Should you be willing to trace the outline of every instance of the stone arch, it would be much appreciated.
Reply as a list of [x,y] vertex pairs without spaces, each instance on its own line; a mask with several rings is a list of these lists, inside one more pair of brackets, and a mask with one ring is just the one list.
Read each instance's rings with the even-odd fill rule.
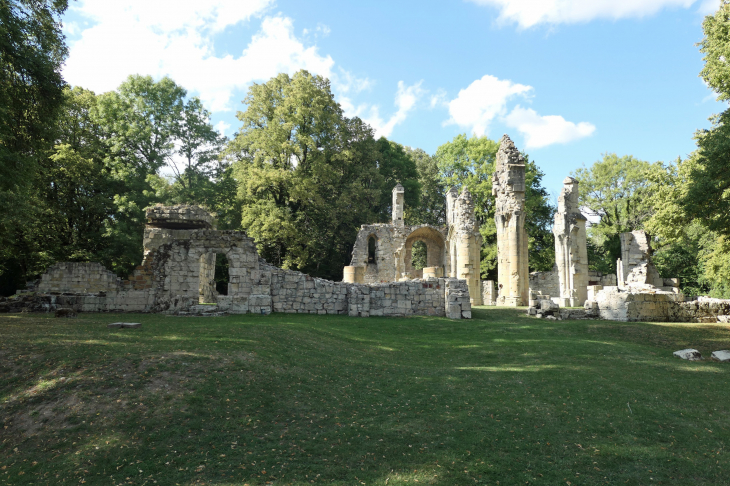
[[404,262],[405,272],[412,275],[416,278],[423,276],[421,271],[416,271],[412,265],[412,250],[413,244],[417,241],[421,241],[426,245],[427,253],[427,258],[426,267],[438,267],[443,269],[444,265],[444,258],[446,242],[442,233],[434,228],[425,226],[416,229],[410,233],[406,240],[404,247],[405,252],[404,257]]

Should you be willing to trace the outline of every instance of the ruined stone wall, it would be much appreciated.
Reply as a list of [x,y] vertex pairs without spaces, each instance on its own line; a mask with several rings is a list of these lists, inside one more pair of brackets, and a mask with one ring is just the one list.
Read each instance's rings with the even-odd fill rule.
[[493,178],[492,191],[496,198],[495,221],[497,230],[499,295],[497,304],[514,306],[527,305],[529,298],[528,261],[528,238],[524,227],[525,221],[525,164],[524,159],[508,136],[504,135],[500,143],[500,147],[496,157],[496,166]]
[[730,301],[716,299],[685,302],[682,294],[663,291],[658,291],[651,293],[638,291],[624,290],[617,287],[612,287],[599,292],[596,296],[600,317],[604,319],[624,321],[667,322],[718,322],[718,316],[725,316],[730,315]]
[[114,291],[122,288],[122,280],[102,265],[94,262],[63,262],[51,266],[42,277],[37,289],[41,293],[59,292],[78,293],[94,293],[104,291]]
[[496,305],[496,300],[497,296],[496,291],[495,282],[491,280],[482,281],[482,305],[492,306]]
[[624,233],[620,234],[622,258],[618,260],[617,265],[618,280],[619,286],[635,284],[644,284],[659,287],[663,287],[663,281],[653,264],[651,257],[652,251],[648,234],[642,230],[638,230],[630,233]]
[[554,298],[560,296],[560,285],[558,271],[554,268],[552,271],[546,272],[533,272],[529,274],[529,287],[530,291]]

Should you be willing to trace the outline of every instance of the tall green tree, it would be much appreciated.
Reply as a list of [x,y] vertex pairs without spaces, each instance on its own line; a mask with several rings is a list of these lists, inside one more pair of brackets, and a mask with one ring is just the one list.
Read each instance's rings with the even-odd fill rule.
[[653,207],[649,199],[652,192],[652,184],[650,178],[653,168],[651,163],[639,160],[630,155],[620,157],[613,153],[608,153],[591,166],[578,169],[572,174],[579,182],[580,206],[593,222],[588,229],[589,240],[589,264],[592,269],[608,273],[615,273],[615,262],[621,256],[620,233],[643,229],[644,223],[652,214]]
[[424,150],[417,148],[405,147],[406,154],[415,162],[420,188],[420,200],[416,205],[405,206],[405,219],[407,224],[428,224],[437,226],[445,224],[445,186],[440,177],[439,168],[436,159],[428,154]]
[[[481,277],[496,280],[497,251],[496,236],[496,228],[494,220],[495,202],[492,193],[492,182],[499,143],[484,137],[458,135],[451,141],[439,147],[434,157],[437,162],[442,183],[445,188],[456,187],[467,187],[473,196],[475,203],[475,215],[484,241],[481,254]],[[523,153],[526,161],[526,228],[529,238],[530,270],[551,270],[554,264],[554,240],[550,229],[555,208],[550,204],[547,190],[542,185],[543,172]]]
[[33,273],[33,258],[29,257],[36,251],[30,235],[40,209],[36,207],[34,190],[40,162],[54,143],[53,128],[63,100],[64,83],[60,71],[67,52],[61,28],[61,17],[67,7],[67,0],[2,0],[0,4],[0,207],[6,209],[0,213],[0,292],[7,294],[13,292],[25,277]]
[[188,99],[186,90],[167,77],[157,81],[148,76],[132,75],[117,90],[100,95],[92,113],[94,121],[102,128],[106,147],[105,163],[120,188],[113,199],[117,211],[109,223],[110,251],[116,256],[111,267],[119,274],[126,274],[142,261],[142,236],[144,224],[144,208],[161,200],[159,194],[162,185],[159,174],[162,167],[170,167],[174,172],[174,186],[167,194],[176,203],[201,204],[211,195],[210,177],[218,163],[216,156],[222,142],[208,120],[209,115],[197,98]]
[[[403,146],[383,137],[376,141],[377,159],[377,164],[379,172],[383,178],[383,189],[380,202],[381,212],[380,221],[387,222],[391,220],[392,214],[390,210],[392,205],[392,189],[399,182],[405,189],[404,200],[405,208],[414,208],[420,206],[421,187],[419,180],[419,175],[415,160],[409,156]],[[391,191],[386,190],[391,187]]]
[[378,169],[378,159],[384,160],[370,128],[358,118],[347,119],[334,99],[328,80],[300,70],[292,76],[281,74],[265,83],[252,85],[244,102],[246,110],[237,114],[243,125],[226,150],[226,156],[234,160],[234,169],[241,204],[242,226],[256,241],[260,252],[269,262],[288,268],[297,269],[316,276],[339,279],[344,265],[348,264],[359,225],[375,221],[382,212],[382,194],[384,178]]

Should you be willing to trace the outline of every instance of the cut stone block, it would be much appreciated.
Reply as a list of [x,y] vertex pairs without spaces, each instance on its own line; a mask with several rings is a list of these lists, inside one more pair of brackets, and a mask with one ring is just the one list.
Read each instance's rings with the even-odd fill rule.
[[674,352],[673,355],[679,358],[692,361],[699,360],[703,359],[700,352],[695,349],[688,348],[688,349],[679,350]]
[[721,350],[717,351],[714,351],[711,356],[712,359],[718,361],[722,362],[726,362],[730,361],[730,351],[728,350]]

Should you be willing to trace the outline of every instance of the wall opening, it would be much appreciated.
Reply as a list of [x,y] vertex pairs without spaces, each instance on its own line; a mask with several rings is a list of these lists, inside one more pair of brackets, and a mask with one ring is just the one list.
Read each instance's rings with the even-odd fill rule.
[[416,241],[412,247],[411,254],[412,256],[411,265],[414,270],[420,270],[427,266],[428,258],[428,252],[427,247],[425,242],[421,241]]
[[221,253],[217,253],[216,255],[214,279],[215,283],[215,288],[218,295],[228,295],[229,273],[229,263],[225,254]]
[[368,258],[367,263],[376,263],[376,247],[377,245],[375,236],[371,236],[368,240]]
[[228,295],[229,269],[229,264],[227,258],[224,253],[208,252],[200,256],[199,288],[199,304],[210,304],[217,303],[219,295]]

